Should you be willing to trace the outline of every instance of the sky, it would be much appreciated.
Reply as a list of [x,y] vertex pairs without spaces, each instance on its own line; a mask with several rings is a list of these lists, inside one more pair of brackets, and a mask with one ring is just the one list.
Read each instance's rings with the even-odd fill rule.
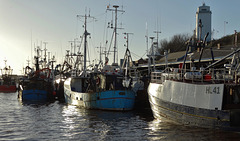
[[[34,48],[37,46],[44,48],[43,42],[46,42],[47,51],[54,55],[58,64],[63,62],[67,50],[71,50],[70,41],[81,37],[83,33],[83,18],[77,18],[77,15],[89,15],[95,18],[95,20],[88,18],[87,30],[91,35],[88,41],[89,54],[91,62],[97,62],[99,58],[99,46],[108,48],[111,40],[113,30],[107,27],[107,23],[113,21],[113,13],[106,10],[108,5],[112,10],[114,5],[118,5],[120,10],[126,11],[118,13],[118,28],[119,26],[117,39],[118,55],[118,59],[123,58],[126,48],[124,45],[126,41],[124,33],[134,33],[129,35],[129,48],[132,53],[133,60],[135,60],[146,57],[147,44],[146,43],[146,34],[149,37],[158,35],[153,31],[160,31],[159,40],[165,39],[170,40],[173,35],[180,34],[187,34],[192,35],[195,28],[196,20],[196,12],[198,7],[204,3],[209,6],[212,13],[212,31],[214,28],[213,38],[217,39],[229,34],[233,34],[235,30],[240,31],[240,23],[239,10],[240,1],[238,0],[175,0],[0,0],[0,69],[4,67],[4,60],[7,60],[7,65],[11,65],[14,74],[21,74],[23,67],[27,66],[27,60],[30,60],[35,55]],[[112,61],[112,54],[108,59]],[[108,45],[105,44],[108,39]]]

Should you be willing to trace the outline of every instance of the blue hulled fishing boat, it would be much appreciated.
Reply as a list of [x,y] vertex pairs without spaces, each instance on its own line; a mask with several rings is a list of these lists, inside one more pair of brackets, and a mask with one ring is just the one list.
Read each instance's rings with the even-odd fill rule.
[[122,111],[127,110],[132,110],[134,106],[135,100],[135,93],[130,87],[128,88],[123,86],[122,81],[123,83],[123,76],[117,74],[95,73],[91,73],[88,78],[80,77],[75,77],[69,78],[65,81],[64,86],[64,90],[65,100],[67,103],[83,107],[89,109],[113,110],[118,110]]
[[56,94],[54,90],[53,80],[53,76],[51,72],[51,69],[47,67],[42,69],[39,68],[39,57],[38,52],[39,50],[37,48],[37,56],[35,56],[35,62],[36,60],[35,66],[36,70],[33,69],[28,66],[25,69],[25,71],[29,70],[27,75],[20,80],[19,85],[19,89],[18,98],[24,101],[44,102],[54,100]]
[[[89,34],[86,29],[86,24],[87,17],[85,14],[85,23],[84,28],[85,26],[84,39],[84,55],[83,53],[84,61],[83,70],[79,71],[80,66],[76,64],[79,60],[74,62],[76,63],[71,66],[78,66],[79,68],[72,69],[72,76],[67,79],[64,84],[64,91],[65,101],[70,104],[86,108],[87,109],[94,109],[109,110],[120,111],[131,110],[134,108],[135,98],[135,92],[131,89],[130,85],[124,85],[123,80],[126,78],[120,68],[115,61],[115,54],[116,50],[114,50],[114,61],[113,65],[109,65],[108,66],[106,62],[105,65],[102,69],[94,68],[90,70],[87,70],[86,65],[86,50],[87,36],[91,34]],[[115,38],[117,33],[116,32],[117,27],[114,28]],[[115,6],[116,10],[119,6]]]

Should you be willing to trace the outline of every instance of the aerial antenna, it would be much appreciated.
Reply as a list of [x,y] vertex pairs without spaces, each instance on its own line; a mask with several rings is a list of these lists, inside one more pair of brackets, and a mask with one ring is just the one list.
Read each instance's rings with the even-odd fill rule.
[[158,24],[158,16],[157,18],[157,22],[156,29],[157,27],[156,31],[153,32],[157,34],[157,49],[159,46],[159,35],[161,32],[161,27],[159,31]]
[[146,40],[147,52],[147,56],[148,54],[148,25],[146,21],[146,35],[145,36]]
[[205,2],[204,1],[202,2],[203,6],[205,6]]
[[90,7],[89,9],[89,18],[90,16]]
[[31,61],[33,59],[32,56],[32,28],[31,31]]

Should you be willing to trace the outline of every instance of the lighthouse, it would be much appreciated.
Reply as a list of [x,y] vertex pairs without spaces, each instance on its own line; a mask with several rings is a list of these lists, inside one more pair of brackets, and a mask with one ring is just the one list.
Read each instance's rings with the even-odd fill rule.
[[196,14],[196,33],[195,33],[197,40],[203,40],[206,34],[209,32],[209,34],[206,40],[207,42],[211,40],[211,16],[212,12],[210,10],[210,6],[206,6],[204,2],[203,5],[199,7],[198,8]]

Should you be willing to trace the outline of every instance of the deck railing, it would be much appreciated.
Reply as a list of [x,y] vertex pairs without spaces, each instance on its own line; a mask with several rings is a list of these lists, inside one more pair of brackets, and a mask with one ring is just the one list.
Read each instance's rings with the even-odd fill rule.
[[152,72],[151,75],[151,82],[156,83],[161,83],[165,81],[166,80],[187,81],[197,82],[220,83],[239,83],[240,81],[240,72],[236,71],[238,70],[222,69],[216,69],[212,68],[207,70],[202,69],[202,68],[199,70],[192,69],[190,70],[184,69],[184,71],[178,70],[178,68],[166,68],[165,70]]

